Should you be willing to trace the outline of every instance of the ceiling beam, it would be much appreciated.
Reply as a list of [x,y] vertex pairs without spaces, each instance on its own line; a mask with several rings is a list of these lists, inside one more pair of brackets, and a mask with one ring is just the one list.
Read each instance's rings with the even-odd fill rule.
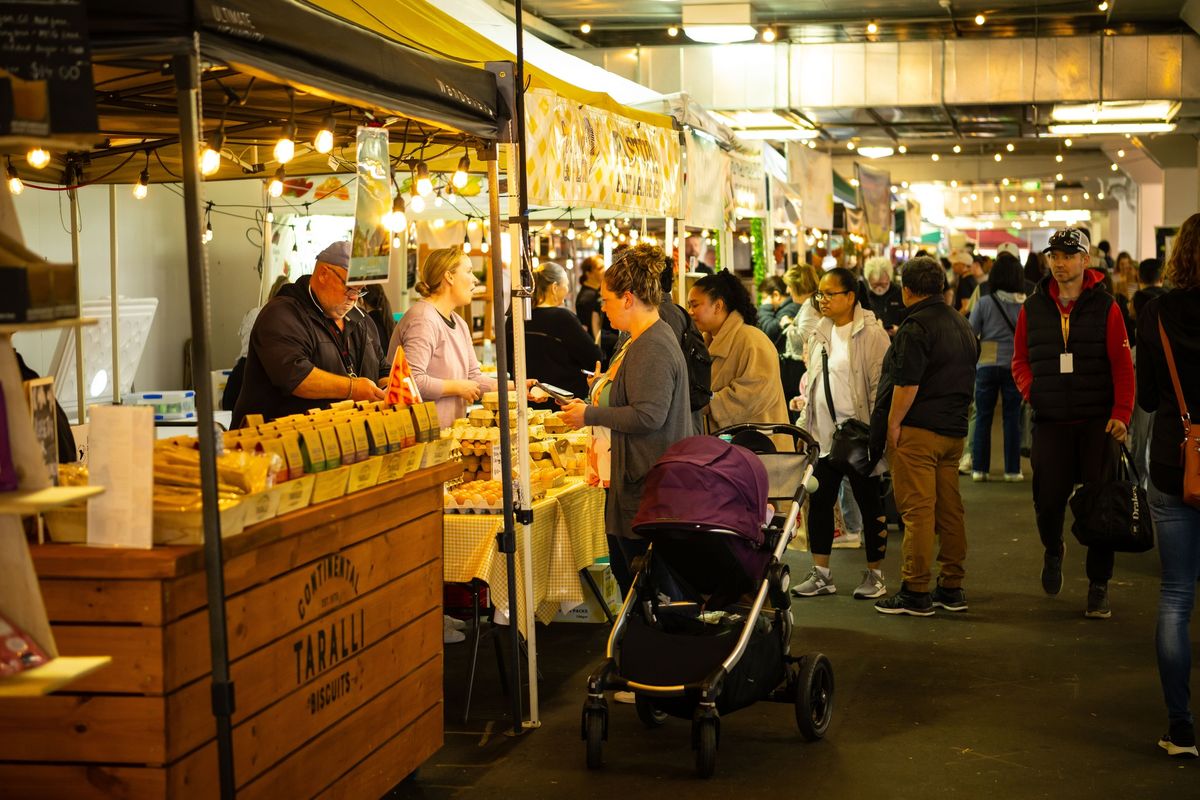
[[[527,29],[568,47],[584,49],[592,47],[591,44],[540,18],[530,13],[528,9],[523,9],[522,15],[523,23]],[[505,0],[483,0],[487,5],[502,13],[505,17],[515,22],[516,13],[514,4]]]

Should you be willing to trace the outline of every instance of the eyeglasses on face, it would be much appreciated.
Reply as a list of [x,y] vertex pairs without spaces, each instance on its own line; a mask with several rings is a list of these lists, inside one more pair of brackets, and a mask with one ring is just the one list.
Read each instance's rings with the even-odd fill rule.
[[830,300],[834,297],[840,295],[845,295],[851,293],[850,289],[845,291],[827,292],[816,292],[814,296],[817,302],[823,302],[826,300]]
[[362,294],[365,288],[357,286],[352,287],[347,285],[347,278],[343,278],[337,270],[327,265],[326,268],[328,273],[334,277],[341,286],[346,298],[351,300],[356,299]]

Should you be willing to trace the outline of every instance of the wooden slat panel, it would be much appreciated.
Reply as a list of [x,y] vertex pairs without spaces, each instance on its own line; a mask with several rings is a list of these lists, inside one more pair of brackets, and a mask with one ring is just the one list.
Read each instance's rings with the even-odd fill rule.
[[[315,567],[307,565],[271,583],[244,593],[228,601],[226,607],[230,657],[235,660],[309,622],[314,616],[332,613],[354,601],[356,594],[343,580],[333,579],[322,585],[305,610],[305,618],[300,619],[299,610],[306,587],[311,587]],[[345,551],[344,555],[353,562],[358,572],[358,591],[360,595],[434,560],[441,559],[441,514],[429,514],[401,529],[394,530]],[[198,611],[167,627],[165,685],[168,692],[209,673],[212,669],[208,641],[208,616],[206,611]],[[322,600],[328,601],[324,608],[319,608]],[[400,618],[395,626],[402,624],[405,618]],[[384,631],[373,638],[382,638]]]
[[[204,556],[200,546],[155,547],[151,550],[135,550],[123,548],[94,548],[72,545],[49,544],[31,547],[36,569],[40,577],[105,578],[136,578],[147,579],[180,577],[203,569]],[[241,554],[261,547],[270,542],[306,531],[437,486],[461,472],[461,463],[449,462],[364,491],[267,521],[225,542],[224,556],[227,561]]]
[[248,800],[311,797],[332,785],[366,754],[371,753],[384,745],[419,716],[432,709],[441,714],[442,660],[440,654],[379,697],[290,755],[287,760],[249,784],[239,786],[239,800]]
[[440,748],[443,742],[443,706],[439,704],[427,711],[411,725],[355,766],[333,785],[317,796],[317,800],[358,800],[381,797],[402,781]]
[[164,768],[73,765],[11,764],[0,763],[0,786],[4,787],[4,796],[22,800],[26,798],[43,798],[47,800],[165,800],[167,772]]
[[70,693],[87,693],[163,694],[163,628],[126,625],[55,625],[54,630],[61,654],[70,656],[107,655],[113,658],[112,663],[93,674],[72,683],[69,689]]
[[135,696],[51,695],[39,698],[0,700],[0,751],[5,759],[47,762],[86,762],[128,764],[163,764],[166,749],[165,702],[163,698]]
[[[422,516],[441,511],[443,499],[435,492],[428,492],[315,527],[300,535],[280,540],[226,561],[226,596],[230,597],[317,559],[326,554],[340,550],[394,528],[399,528]],[[206,587],[203,573],[195,573],[165,584],[166,590],[164,620],[170,622],[207,605]]]
[[126,623],[162,626],[164,622],[161,580],[129,580],[61,579],[41,577],[39,580],[51,624],[72,623]]
[[[230,665],[237,698],[235,717],[239,741],[245,738],[244,730],[275,731],[297,745],[396,681],[441,649],[440,566],[436,561],[347,606],[342,612],[316,621]],[[200,680],[168,696],[169,762],[215,737],[214,723],[207,701],[210,690],[209,680]],[[349,692],[326,710],[311,715],[306,704],[310,692],[348,672]],[[350,645],[340,641],[338,657],[319,660],[320,653],[314,653],[313,671],[309,672],[306,658],[310,641],[315,649],[330,641],[329,628],[336,623],[338,638],[354,635]],[[270,756],[271,743],[258,743],[253,750],[238,750],[239,765],[245,756],[258,763],[272,763],[288,750]],[[279,729],[275,721],[286,715],[293,730]]]

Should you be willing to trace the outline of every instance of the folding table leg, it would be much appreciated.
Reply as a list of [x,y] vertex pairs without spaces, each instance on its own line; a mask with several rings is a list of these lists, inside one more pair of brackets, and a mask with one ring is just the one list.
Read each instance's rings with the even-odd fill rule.
[[615,619],[599,587],[587,568],[579,570],[580,575],[598,602],[609,623],[610,627],[614,624]]

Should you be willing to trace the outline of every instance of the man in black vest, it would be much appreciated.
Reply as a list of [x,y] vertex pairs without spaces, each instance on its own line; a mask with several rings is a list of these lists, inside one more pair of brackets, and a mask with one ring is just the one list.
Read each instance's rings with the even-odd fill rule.
[[[1041,581],[1046,594],[1056,595],[1062,587],[1063,527],[1067,503],[1076,483],[1108,480],[1115,474],[1118,442],[1124,441],[1134,402],[1134,373],[1125,325],[1119,308],[1102,286],[1103,272],[1089,268],[1090,242],[1083,231],[1069,227],[1053,234],[1045,251],[1049,255],[1051,271],[1025,303],[1019,316],[1014,337],[1013,373],[1016,384],[1035,414],[1032,441],[1033,496],[1038,529],[1045,552]],[[1106,586],[1113,573],[1114,552],[1093,547],[1087,551],[1086,572],[1090,584],[1085,617],[1102,619],[1111,617]]]
[[[910,259],[901,272],[902,296],[908,312],[885,355],[872,424],[872,453],[878,453],[885,439],[897,507],[904,521],[902,588],[895,595],[879,600],[874,607],[881,613],[930,616],[936,606],[952,612],[968,609],[962,587],[966,546],[964,510],[958,485],[958,465],[968,427],[968,408],[973,397],[978,346],[973,332],[963,315],[946,303],[944,295],[945,275],[940,263],[926,256]],[[939,538],[937,586],[933,586],[932,567],[935,534]]]

